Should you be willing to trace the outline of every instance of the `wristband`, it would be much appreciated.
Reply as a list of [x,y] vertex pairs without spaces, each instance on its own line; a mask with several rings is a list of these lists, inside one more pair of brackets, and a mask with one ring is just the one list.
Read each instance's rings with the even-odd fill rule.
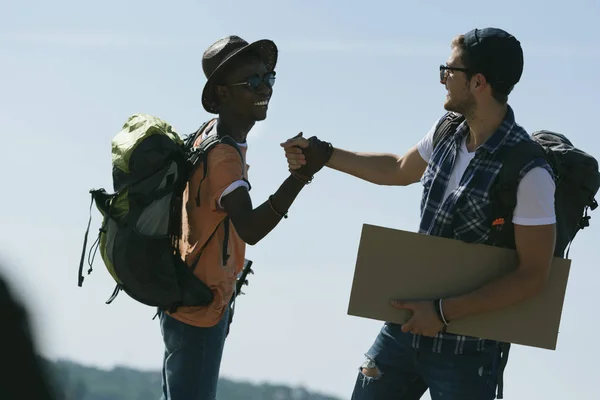
[[441,299],[434,300],[434,305],[436,313],[439,319],[443,322],[446,327],[449,323],[446,319],[443,312],[442,303],[443,299],[439,298]]
[[306,185],[311,183],[313,178],[314,177],[308,177],[295,171],[290,169],[289,171],[290,173],[293,177],[301,182]]
[[287,212],[284,214],[279,213],[274,207],[271,199],[273,195],[270,195],[267,201],[269,205],[272,210],[278,217],[283,218],[288,218]]

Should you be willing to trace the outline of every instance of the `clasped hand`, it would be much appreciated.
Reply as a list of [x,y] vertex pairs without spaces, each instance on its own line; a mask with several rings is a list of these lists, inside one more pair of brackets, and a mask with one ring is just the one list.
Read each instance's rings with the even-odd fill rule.
[[289,169],[295,173],[300,174],[310,179],[328,162],[334,149],[329,142],[322,141],[314,136],[307,139],[303,137],[302,131],[299,134],[280,144],[283,148],[288,162]]
[[[280,144],[284,149],[290,171],[300,174],[310,179],[328,162],[333,152],[333,148],[330,143],[322,141],[313,136],[308,139],[304,138],[301,131],[299,134],[291,138]],[[438,317],[432,302],[421,301],[419,302],[405,302],[394,300],[390,304],[399,309],[406,309],[412,311],[412,316],[402,327],[402,331],[408,333],[419,334],[432,337],[437,335],[444,328],[444,324]]]

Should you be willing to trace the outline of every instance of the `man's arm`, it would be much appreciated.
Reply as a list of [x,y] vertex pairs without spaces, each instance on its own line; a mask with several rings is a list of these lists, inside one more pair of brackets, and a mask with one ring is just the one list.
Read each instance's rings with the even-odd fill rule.
[[[427,166],[427,162],[422,158],[416,145],[403,156],[386,153],[370,153],[356,152],[335,148],[329,160],[325,165],[331,168],[379,185],[386,185],[405,186],[419,181]],[[298,169],[306,163],[302,150],[308,147],[308,141],[304,138],[300,137],[289,140],[281,145],[285,148],[286,155],[290,170]]]
[[[532,226],[514,225],[516,244],[519,260],[518,266],[516,270],[470,293],[460,296],[444,299],[441,308],[445,319],[449,322],[476,314],[494,311],[528,299],[540,292],[546,284],[554,250],[555,234],[555,224]],[[391,305],[397,308],[411,310],[414,314],[402,327],[403,331],[433,337],[442,329],[444,325],[436,313],[433,302],[428,301],[412,302],[391,300]]]
[[447,320],[450,321],[481,313],[497,310],[528,299],[538,294],[544,287],[547,281],[549,272],[553,257],[555,241],[555,224],[532,226],[518,225],[514,225],[516,248],[518,255],[518,266],[516,270],[468,294],[443,300],[443,312]]
[[415,145],[404,156],[400,156],[388,153],[375,153],[353,152],[337,148],[334,149],[332,156],[326,166],[331,168],[379,185],[385,185],[404,186],[412,184],[419,181],[427,166],[426,162],[420,155]]
[[291,174],[281,185],[273,195],[254,210],[249,193],[246,187],[240,187],[223,197],[221,202],[225,210],[229,216],[238,234],[243,241],[253,246],[266,236],[280,221],[287,212],[289,208],[299,193],[306,184]]
[[[441,310],[446,320],[451,321],[478,314],[501,309],[528,299],[536,295],[545,287],[553,258],[555,243],[555,227],[556,219],[554,205],[555,184],[548,171],[542,168],[535,168],[524,176],[519,185],[517,193],[517,203],[512,220],[518,261],[517,268],[504,276],[469,293],[442,300]],[[392,300],[391,305],[397,308],[412,310],[413,316],[401,327],[404,332],[434,336],[442,329],[444,324],[438,316],[433,302],[429,301],[410,302],[402,299]]]
[[554,198],[555,184],[548,171],[538,167],[527,173],[520,182],[517,194],[517,205],[514,211],[513,222],[516,249],[518,257],[518,266],[516,270],[489,284],[469,294],[443,301],[443,311],[448,319],[460,318],[479,313],[493,311],[526,300],[539,293],[544,287],[547,280],[554,253],[556,221],[554,206]]

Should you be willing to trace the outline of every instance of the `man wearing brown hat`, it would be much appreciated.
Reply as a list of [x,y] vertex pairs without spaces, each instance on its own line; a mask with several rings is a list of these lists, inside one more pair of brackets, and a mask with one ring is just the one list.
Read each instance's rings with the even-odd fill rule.
[[[246,244],[254,245],[267,235],[287,213],[289,208],[301,190],[309,181],[292,170],[289,176],[266,201],[254,208],[249,194],[250,186],[246,165],[247,137],[255,123],[265,119],[272,94],[278,53],[276,45],[271,40],[261,40],[250,44],[237,36],[229,36],[215,42],[204,52],[203,69],[207,79],[202,95],[202,104],[207,112],[218,115],[197,132],[196,145],[214,135],[233,138],[234,146],[224,143],[219,144],[208,153],[206,177],[202,165],[193,173],[184,191],[182,215],[182,230],[180,251],[188,266],[194,265],[194,274],[212,289],[214,300],[206,307],[180,307],[174,313],[159,312],[165,348],[162,372],[163,400],[215,400],[221,359],[229,322],[230,302],[234,296],[236,278],[244,266]],[[324,166],[325,156],[311,163],[308,173],[312,175]]]
[[[358,153],[335,148],[326,166],[376,184],[406,186],[420,181],[423,186],[419,232],[474,243],[499,244],[491,241],[494,217],[490,189],[501,169],[506,151],[523,142],[532,141],[531,136],[516,123],[514,111],[507,103],[508,96],[520,78],[523,70],[523,52],[517,39],[499,28],[472,29],[452,40],[452,51],[447,64],[440,66],[440,80],[447,90],[444,107],[447,111],[421,140],[403,156],[386,153]],[[503,222],[514,235],[511,243],[502,243],[517,249],[519,262],[516,270],[472,292],[453,297],[417,302],[392,301],[391,306],[412,311],[412,317],[404,324],[385,323],[359,368],[352,400],[401,400],[418,399],[428,387],[432,400],[487,400],[502,397],[502,371],[506,363],[508,344],[485,339],[446,333],[444,328],[450,321],[503,308],[524,300],[538,293],[544,287],[553,255],[555,242],[554,173],[544,158],[532,158],[520,171],[516,203],[511,219]],[[298,171],[310,164],[303,153],[308,150],[327,147],[314,136],[309,141],[300,137],[283,142],[290,169]]]

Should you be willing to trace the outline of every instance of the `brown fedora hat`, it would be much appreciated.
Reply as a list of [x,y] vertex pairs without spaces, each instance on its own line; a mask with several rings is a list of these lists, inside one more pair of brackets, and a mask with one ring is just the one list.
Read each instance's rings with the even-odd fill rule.
[[202,104],[206,111],[215,114],[219,113],[219,107],[214,88],[215,79],[220,71],[239,55],[246,52],[253,52],[257,54],[265,64],[268,71],[273,71],[277,62],[278,55],[278,51],[277,47],[273,41],[265,39],[249,43],[238,36],[232,35],[218,40],[214,43],[204,52],[202,64],[203,70],[207,80],[204,86],[202,97]]

